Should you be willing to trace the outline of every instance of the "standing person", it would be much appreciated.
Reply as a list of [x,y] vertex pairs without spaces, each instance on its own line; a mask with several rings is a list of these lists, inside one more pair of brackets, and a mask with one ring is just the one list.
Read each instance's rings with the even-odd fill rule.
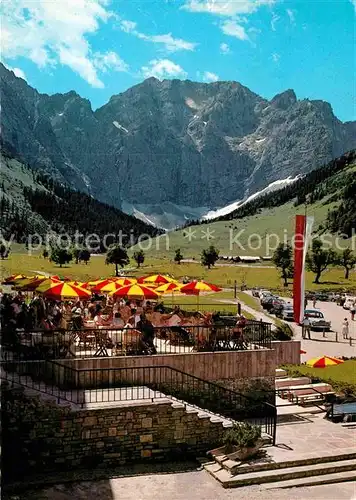
[[356,306],[354,302],[354,305],[352,307],[350,311],[351,313],[351,320],[354,321],[355,319],[356,310]]
[[308,335],[308,339],[311,339],[310,321],[307,315],[306,315],[303,320],[302,327],[302,336],[305,340],[306,339]]
[[344,320],[342,324],[342,331],[343,339],[348,339],[349,333],[349,323],[347,318],[344,318]]
[[316,306],[317,300],[315,296],[313,298],[313,307],[315,310]]

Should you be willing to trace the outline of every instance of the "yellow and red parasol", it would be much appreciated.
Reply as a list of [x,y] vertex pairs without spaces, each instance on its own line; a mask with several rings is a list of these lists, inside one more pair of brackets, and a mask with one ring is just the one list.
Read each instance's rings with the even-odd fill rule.
[[36,276],[31,279],[23,280],[22,280],[18,283],[15,284],[14,288],[21,291],[28,291],[28,292],[36,290],[39,286],[45,284],[49,285],[53,283],[59,283],[60,281],[56,279],[52,278],[49,278],[45,276]]
[[91,296],[91,291],[85,289],[75,285],[71,285],[66,282],[64,283],[58,282],[60,283],[53,283],[48,287],[40,287],[36,290],[42,293],[44,297],[51,298],[56,300],[69,299],[89,299]]
[[3,284],[11,284],[21,280],[28,279],[29,277],[25,275],[21,274],[13,274],[4,279]]
[[112,278],[116,285],[117,284],[122,286],[126,286],[131,285],[136,283],[137,281],[135,278],[119,277],[115,278]]
[[141,284],[134,284],[132,285],[124,286],[109,294],[110,296],[118,298],[119,297],[124,297],[130,299],[137,299],[141,300],[146,299],[157,299],[161,296],[156,291]]
[[174,279],[168,276],[157,274],[158,275],[154,275],[142,277],[137,280],[138,283],[143,284],[152,284],[159,285],[174,282]]
[[324,368],[328,366],[333,366],[344,363],[344,361],[340,359],[328,356],[323,356],[321,357],[313,358],[307,361],[307,365],[312,367],[319,368]]
[[201,293],[210,292],[217,292],[223,290],[215,285],[207,283],[204,281],[193,281],[181,287],[180,291],[182,293],[194,295],[200,295]]

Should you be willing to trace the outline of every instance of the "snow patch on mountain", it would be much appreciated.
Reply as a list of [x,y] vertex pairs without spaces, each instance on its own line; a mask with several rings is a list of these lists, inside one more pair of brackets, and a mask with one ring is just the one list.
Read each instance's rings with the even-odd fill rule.
[[188,107],[192,109],[197,110],[199,109],[199,107],[195,102],[193,99],[188,97],[189,98],[186,98],[185,102]]
[[116,121],[113,121],[113,125],[120,130],[122,130],[127,133],[129,132],[126,128],[121,125]]
[[261,196],[271,192],[276,191],[283,188],[288,185],[293,183],[301,177],[300,175],[293,178],[290,176],[285,179],[275,181],[270,184],[265,188],[255,193],[244,200],[239,200],[219,209],[210,211],[203,216],[201,220],[209,220],[217,218],[228,214],[241,207],[251,201]]

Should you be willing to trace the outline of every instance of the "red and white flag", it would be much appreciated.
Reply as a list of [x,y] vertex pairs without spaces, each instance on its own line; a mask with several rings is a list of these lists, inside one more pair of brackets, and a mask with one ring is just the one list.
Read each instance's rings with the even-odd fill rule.
[[297,215],[296,218],[294,244],[294,271],[293,294],[294,319],[296,323],[301,323],[303,319],[304,315],[305,285],[305,266],[306,256],[310,239],[312,232],[314,217],[307,217],[304,215]]

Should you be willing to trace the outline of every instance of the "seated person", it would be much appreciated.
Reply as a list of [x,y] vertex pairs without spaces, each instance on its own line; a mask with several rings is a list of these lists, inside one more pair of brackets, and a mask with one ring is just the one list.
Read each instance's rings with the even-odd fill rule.
[[96,327],[102,326],[106,326],[106,321],[103,319],[102,314],[100,309],[99,309],[96,314],[94,318],[94,323]]
[[131,309],[131,314],[130,319],[133,318],[133,326],[136,327],[140,320],[140,314],[138,314],[136,309],[132,308],[134,309]]
[[120,328],[123,328],[125,325],[124,321],[121,316],[121,315],[119,312],[115,312],[114,315],[114,317],[112,321],[112,326]]
[[138,330],[142,333],[142,340],[143,350],[149,354],[157,354],[157,351],[154,345],[155,330],[151,322],[149,321],[143,312],[140,316],[140,320],[137,325]]
[[83,328],[83,323],[82,312],[80,308],[75,308],[72,313],[73,329],[75,330],[79,330]]

